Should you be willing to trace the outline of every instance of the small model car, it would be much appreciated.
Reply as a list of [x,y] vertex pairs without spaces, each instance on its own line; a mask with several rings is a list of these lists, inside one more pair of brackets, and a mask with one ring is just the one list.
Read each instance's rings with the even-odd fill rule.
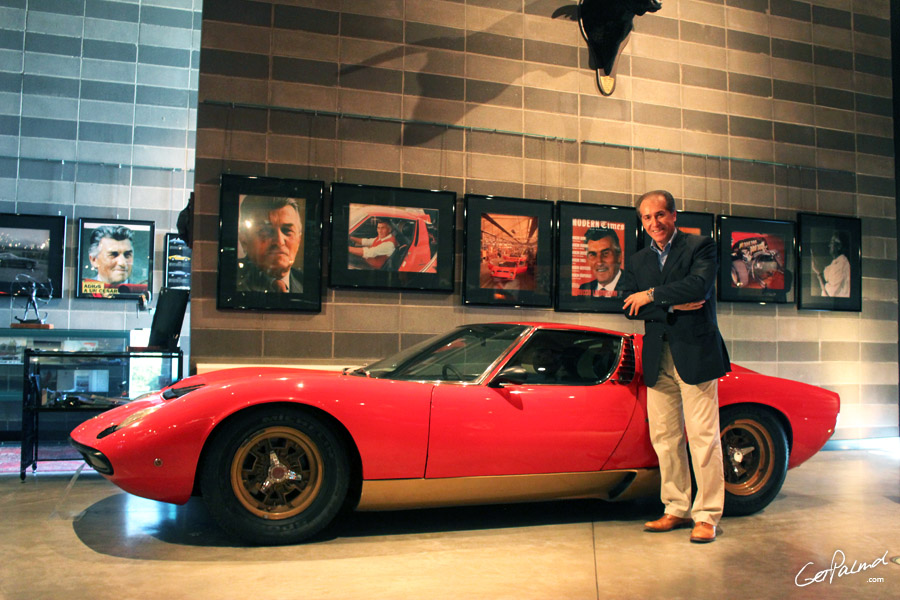
[[29,258],[20,257],[10,252],[0,253],[0,268],[27,270],[33,271],[37,265],[37,261]]
[[[71,442],[94,469],[128,493],[179,505],[200,494],[220,527],[239,539],[256,544],[298,543],[319,532],[346,509],[377,510],[583,498],[618,501],[659,494],[658,462],[649,438],[641,360],[642,336],[573,325],[530,323],[497,323],[463,326],[367,366],[336,372],[275,367],[230,369],[193,376],[92,418],[71,432]],[[750,514],[767,506],[779,493],[788,468],[799,466],[817,452],[833,433],[840,406],[838,394],[810,385],[768,376],[738,367],[718,381],[728,516]]]
[[513,280],[518,276],[526,272],[528,268],[528,260],[527,256],[520,256],[516,257],[502,257],[499,262],[495,264],[491,264],[490,267],[492,277],[500,279]]

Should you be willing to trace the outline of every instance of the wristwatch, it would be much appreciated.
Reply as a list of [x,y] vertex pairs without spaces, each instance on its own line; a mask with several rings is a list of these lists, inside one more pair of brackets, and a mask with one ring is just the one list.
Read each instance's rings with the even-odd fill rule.
[[654,289],[656,289],[652,287],[645,291],[648,296],[651,303],[654,301]]

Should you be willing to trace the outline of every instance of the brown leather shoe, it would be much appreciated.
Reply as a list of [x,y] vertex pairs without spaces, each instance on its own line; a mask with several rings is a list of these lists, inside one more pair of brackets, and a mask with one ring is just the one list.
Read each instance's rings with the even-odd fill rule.
[[709,523],[701,522],[697,522],[692,529],[690,540],[693,543],[707,543],[715,541],[716,537],[716,526]]
[[678,517],[668,514],[664,514],[662,517],[654,521],[651,521],[644,524],[644,531],[651,532],[665,532],[677,529],[688,527],[692,524],[692,520],[689,518]]

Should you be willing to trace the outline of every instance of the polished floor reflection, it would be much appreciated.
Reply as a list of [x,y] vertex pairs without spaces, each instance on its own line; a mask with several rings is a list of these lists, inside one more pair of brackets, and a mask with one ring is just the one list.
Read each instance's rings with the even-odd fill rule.
[[0,599],[11,600],[236,598],[319,599],[461,599],[729,598],[895,598],[900,596],[900,458],[896,444],[888,449],[823,451],[802,467],[789,472],[782,494],[765,511],[749,517],[725,519],[720,540],[708,545],[688,544],[689,529],[663,534],[643,534],[641,524],[660,510],[656,501],[619,504],[579,501],[527,505],[355,514],[310,544],[286,547],[262,548],[236,546],[217,529],[199,499],[177,507],[126,495],[95,474],[81,475],[70,488],[72,475],[32,474],[21,484],[17,474],[0,475]]

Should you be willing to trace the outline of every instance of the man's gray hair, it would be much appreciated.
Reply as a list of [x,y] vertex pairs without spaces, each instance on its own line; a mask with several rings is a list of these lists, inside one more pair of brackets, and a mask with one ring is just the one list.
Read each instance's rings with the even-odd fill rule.
[[240,207],[239,226],[241,230],[246,230],[246,222],[256,220],[253,218],[259,216],[267,218],[269,213],[280,209],[286,206],[292,207],[297,213],[302,223],[302,215],[297,200],[293,198],[284,197],[250,195],[245,197]]
[[640,206],[645,199],[658,196],[663,198],[666,203],[666,210],[673,213],[676,212],[675,200],[671,193],[665,190],[656,190],[647,192],[640,196],[636,204],[636,209],[640,215]]
[[587,230],[585,234],[585,244],[591,241],[598,241],[604,238],[609,238],[612,240],[611,245],[617,256],[621,255],[621,247],[618,236],[613,230],[606,228],[594,227]]
[[130,240],[133,245],[133,231],[127,227],[119,225],[104,225],[95,229],[90,236],[89,255],[94,260],[99,253],[99,246],[102,239],[109,238],[118,241]]

